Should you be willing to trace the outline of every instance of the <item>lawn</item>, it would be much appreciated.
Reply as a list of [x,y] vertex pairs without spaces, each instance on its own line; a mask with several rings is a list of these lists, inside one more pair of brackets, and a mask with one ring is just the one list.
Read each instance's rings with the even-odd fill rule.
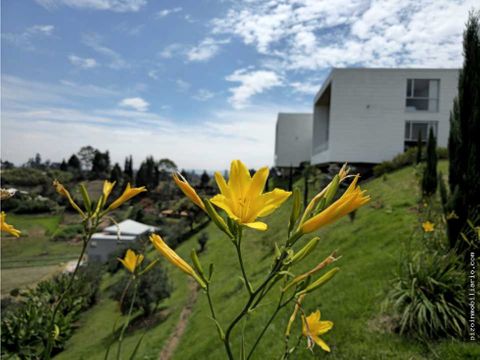
[[[378,179],[366,182],[361,186],[368,190],[372,198],[371,203],[359,211],[354,222],[346,218],[320,232],[321,241],[314,254],[310,255],[294,272],[298,274],[314,266],[334,250],[343,256],[337,263],[341,270],[339,274],[319,291],[307,296],[304,305],[307,312],[321,310],[323,319],[334,321],[335,327],[323,337],[333,350],[329,355],[316,348],[314,358],[349,359],[476,359],[480,357],[480,347],[450,340],[431,342],[428,348],[415,339],[402,337],[386,330],[385,316],[381,314],[381,304],[402,254],[404,242],[421,225],[416,213],[419,194],[413,168],[409,167]],[[216,264],[212,287],[213,297],[219,321],[224,325],[238,313],[246,297],[245,290],[239,277],[239,271],[233,244],[210,224],[205,230],[209,236],[207,250],[200,258],[206,268],[210,262]],[[82,316],[80,328],[69,341],[65,350],[57,359],[103,359],[103,347],[114,322],[118,317],[115,304],[103,293],[100,303]],[[218,340],[214,323],[210,320],[206,297],[200,293],[186,330],[172,359],[225,359],[222,343]],[[272,261],[274,242],[284,242],[286,231],[286,222],[290,209],[290,202],[265,220],[271,228],[265,233],[250,230],[246,232],[243,242],[247,273],[254,287],[263,279]],[[189,295],[186,275],[168,265],[175,290],[166,304],[171,314],[165,321],[149,329],[139,350],[138,359],[156,359],[164,343],[178,320],[179,314]],[[289,308],[278,316],[259,347],[254,359],[277,359],[283,351],[283,334],[287,319],[293,308]],[[275,298],[266,299],[266,304],[251,314],[244,325],[247,348],[252,344],[273,309]],[[177,248],[180,255],[187,259],[191,248],[197,246],[197,234]],[[128,335],[124,349],[131,351],[143,330],[138,330]],[[311,358],[303,343],[295,359],[306,359]],[[240,347],[240,331],[234,333],[234,348],[238,357]],[[293,337],[298,336],[300,329],[297,321]],[[113,280],[106,277],[104,287]],[[439,165],[445,172],[446,166],[444,162]]]
[[58,227],[62,219],[61,215],[21,215],[7,214],[7,221],[23,232],[21,238],[16,238],[2,234],[1,244],[2,296],[14,288],[23,288],[29,285],[32,285],[56,273],[62,269],[64,263],[77,257],[80,249],[78,245],[65,242],[54,242],[50,240],[50,236]]

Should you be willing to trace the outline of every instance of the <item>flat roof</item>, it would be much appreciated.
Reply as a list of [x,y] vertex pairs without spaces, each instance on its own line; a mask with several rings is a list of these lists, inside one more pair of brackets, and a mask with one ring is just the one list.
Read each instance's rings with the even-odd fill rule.
[[330,84],[335,73],[339,72],[360,71],[393,71],[391,72],[400,71],[440,71],[447,72],[460,71],[460,68],[421,68],[399,67],[393,68],[383,67],[354,67],[342,68],[332,67],[329,72],[326,78],[322,84],[319,90],[316,94],[314,98],[314,105],[316,104],[324,92]]
[[117,234],[126,235],[131,235],[136,236],[144,234],[144,233],[153,232],[158,229],[156,227],[138,222],[133,220],[128,219],[116,224],[106,227],[103,231],[103,233],[112,234],[116,236]]

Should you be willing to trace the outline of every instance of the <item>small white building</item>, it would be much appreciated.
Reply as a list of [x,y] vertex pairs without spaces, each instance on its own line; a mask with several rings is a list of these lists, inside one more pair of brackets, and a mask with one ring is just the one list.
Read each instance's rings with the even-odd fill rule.
[[[429,130],[433,129],[438,145],[443,147],[447,146],[449,130],[449,113],[452,108],[453,100],[457,93],[459,69],[401,69],[335,68],[331,72],[314,99],[313,129],[311,163],[319,165],[331,163],[377,163],[387,160],[404,151],[407,147],[415,144],[420,132],[423,139],[427,138]],[[294,137],[298,130],[292,131],[290,136]],[[298,156],[303,156],[304,152],[299,152]],[[277,128],[277,140],[280,135]],[[299,151],[292,147],[291,151]]]
[[297,167],[304,162],[310,162],[312,150],[312,137],[313,115],[310,113],[279,113],[277,118],[275,144],[275,167]]
[[142,236],[146,236],[156,231],[156,227],[144,224],[133,220],[127,219],[117,224],[107,227],[101,232],[93,234],[87,249],[88,259],[91,261],[95,261],[104,262],[108,260],[110,254],[119,248],[126,248],[130,246]]

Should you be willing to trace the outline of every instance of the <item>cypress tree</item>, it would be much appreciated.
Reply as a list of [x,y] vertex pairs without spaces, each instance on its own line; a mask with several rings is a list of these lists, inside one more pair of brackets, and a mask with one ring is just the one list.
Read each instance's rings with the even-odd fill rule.
[[478,138],[480,133],[480,13],[471,11],[463,37],[463,45],[464,63],[459,75],[458,86],[458,94],[454,102],[450,118],[449,153],[450,164],[449,173],[449,181],[451,197],[449,201],[449,211],[452,216],[448,216],[448,234],[451,246],[456,246],[461,252],[469,248],[480,246],[473,235],[470,244],[461,240],[460,233],[466,229],[466,225],[468,220],[478,224],[480,213],[480,142]]
[[121,184],[123,176],[122,175],[122,171],[119,164],[117,163],[115,163],[114,167],[113,167],[111,172],[110,181],[113,182],[115,181],[117,185],[117,189]]
[[125,160],[124,171],[124,178],[125,182],[133,182],[133,176],[134,178],[133,169],[133,159],[131,155],[128,158],[127,156]]
[[436,191],[437,187],[437,162],[436,145],[436,141],[435,137],[433,133],[433,129],[430,129],[428,141],[427,146],[427,152],[426,165],[424,171],[422,182],[422,191],[425,196],[429,196],[433,195]]
[[416,163],[419,164],[422,160],[422,133],[421,131],[418,133],[417,146]]

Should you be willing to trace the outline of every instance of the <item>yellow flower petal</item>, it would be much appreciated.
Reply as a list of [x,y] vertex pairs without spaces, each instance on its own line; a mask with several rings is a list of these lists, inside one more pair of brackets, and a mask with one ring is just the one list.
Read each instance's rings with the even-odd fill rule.
[[206,211],[205,206],[203,202],[194,189],[181,174],[178,173],[174,173],[173,176],[174,181],[184,194],[194,203],[203,210]]
[[330,352],[331,350],[329,346],[319,337],[312,334],[311,339],[325,351]]
[[251,222],[253,223],[248,223],[244,224],[244,225],[253,229],[262,231],[266,231],[268,228],[267,224],[266,224],[262,222]]
[[329,331],[333,326],[333,322],[329,321],[320,321],[321,315],[319,309],[315,312],[310,314],[308,317],[302,316],[302,335],[313,341],[325,351],[330,352],[330,348],[319,336]]
[[427,221],[422,224],[422,225],[424,232],[432,232],[434,231],[434,227],[435,225],[429,221]]
[[57,180],[56,179],[53,181],[53,185],[58,193],[63,196],[67,198],[71,206],[83,217],[86,217],[82,209],[76,204],[68,190]]
[[117,258],[124,266],[124,267],[132,273],[134,273],[136,268],[141,264],[144,259],[144,256],[140,254],[135,254],[135,252],[130,249],[128,249],[125,255],[124,259],[118,258]]
[[362,191],[359,186],[356,185],[359,177],[359,175],[357,175],[342,196],[328,207],[318,214],[304,222],[301,226],[301,231],[304,233],[309,233],[319,229],[320,228],[336,221],[342,217],[364,205],[365,204],[370,201],[370,197],[365,195],[365,191]]
[[134,188],[131,187],[130,183],[128,183],[126,188],[121,196],[114,201],[107,209],[108,211],[113,210],[117,208],[127,201],[134,197],[140,193],[147,191],[145,187],[145,186]]
[[265,223],[256,222],[256,218],[267,216],[277,209],[292,193],[283,190],[277,189],[265,194],[263,192],[269,173],[269,169],[265,167],[260,168],[252,177],[247,167],[239,160],[234,160],[231,164],[228,184],[220,173],[215,173],[215,177],[220,193],[211,199],[211,203],[225,211],[230,218],[238,223],[255,229],[264,231],[267,227]]
[[157,250],[161,254],[172,264],[187,274],[193,276],[195,273],[192,267],[187,263],[173,250],[166,244],[160,236],[156,234],[150,235],[150,239],[154,246]]
[[103,190],[103,195],[104,197],[103,202],[105,203],[107,200],[116,183],[117,182],[113,182],[113,183],[107,180],[104,181]]
[[0,217],[0,230],[4,232],[6,232],[16,237],[19,237],[21,233],[21,231],[20,231],[13,226],[7,223],[6,222],[6,213],[2,211]]

